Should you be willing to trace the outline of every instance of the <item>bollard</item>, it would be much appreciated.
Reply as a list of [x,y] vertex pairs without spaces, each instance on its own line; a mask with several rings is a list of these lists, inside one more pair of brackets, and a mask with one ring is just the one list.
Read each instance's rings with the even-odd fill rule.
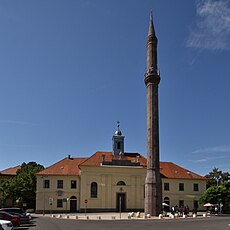
[[78,216],[75,216],[75,219],[78,219]]
[[149,214],[147,214],[146,217],[149,218],[152,216]]
[[163,219],[163,215],[161,214],[159,214],[159,219]]

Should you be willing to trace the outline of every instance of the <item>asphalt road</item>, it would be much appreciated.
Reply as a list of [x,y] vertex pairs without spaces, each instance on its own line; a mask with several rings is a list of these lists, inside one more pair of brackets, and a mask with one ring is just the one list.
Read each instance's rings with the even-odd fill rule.
[[80,220],[62,219],[43,217],[36,218],[34,226],[30,226],[29,228],[22,228],[20,229],[37,230],[97,230],[113,230],[117,229],[122,230],[168,230],[177,230],[181,229],[190,230],[230,230],[230,217],[220,217],[216,217],[204,218],[198,218],[194,219],[192,218],[184,219],[162,220],[114,220],[116,221],[108,220],[109,221],[101,220]]

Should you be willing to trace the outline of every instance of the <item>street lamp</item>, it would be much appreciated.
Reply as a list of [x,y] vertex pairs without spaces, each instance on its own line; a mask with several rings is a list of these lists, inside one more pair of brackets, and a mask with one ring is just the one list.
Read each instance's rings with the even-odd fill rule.
[[69,198],[66,198],[66,215],[67,213],[67,209],[68,205],[67,207]]
[[53,202],[53,198],[51,196],[49,199],[50,210],[50,214],[52,214],[52,211],[53,207],[52,209]]

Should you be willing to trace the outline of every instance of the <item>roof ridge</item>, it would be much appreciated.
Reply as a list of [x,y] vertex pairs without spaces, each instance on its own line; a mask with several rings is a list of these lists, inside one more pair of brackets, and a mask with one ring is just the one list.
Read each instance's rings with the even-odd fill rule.
[[53,164],[48,167],[47,167],[44,169],[36,173],[36,174],[40,174],[44,171],[47,170],[52,167],[56,165],[65,159],[67,158],[62,158],[64,159],[60,160],[57,162]]
[[[56,165],[60,164],[61,162],[70,159],[67,157],[64,158],[55,163],[44,169],[37,173],[35,174],[42,174],[43,171],[47,171],[48,170]],[[70,158],[72,159],[76,159],[74,160],[78,159],[81,160],[86,159],[88,158],[80,157],[75,157],[77,158]]]
[[[190,170],[183,167],[172,162],[159,162],[164,164],[165,163],[167,167],[165,167],[162,165],[163,166],[162,169],[161,174],[169,178],[171,178],[178,179],[176,178],[182,179],[183,177],[178,177],[178,171],[181,171],[181,175],[187,175],[183,178],[186,179],[192,178],[195,179],[205,179],[205,177],[193,172],[193,171]],[[175,168],[170,168],[170,164],[173,167]],[[190,177],[188,176],[189,174],[190,176]],[[176,177],[174,176],[177,175]]]
[[79,163],[79,167],[85,163],[89,160],[93,158],[93,157],[99,153],[104,153],[108,154],[113,152],[110,151],[98,151],[96,152],[92,155],[89,157],[84,161],[80,164]]
[[[1,171],[0,170],[0,174],[4,174],[2,175],[6,174],[7,176],[7,172],[9,172],[11,170],[16,170],[15,173],[16,175],[17,170],[21,168],[21,165],[18,165],[14,167],[10,167]],[[9,175],[13,175],[15,174],[9,173]]]

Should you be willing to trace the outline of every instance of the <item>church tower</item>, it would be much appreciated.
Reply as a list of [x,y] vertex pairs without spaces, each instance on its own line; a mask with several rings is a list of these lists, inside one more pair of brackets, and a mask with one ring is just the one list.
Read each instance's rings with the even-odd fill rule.
[[113,155],[115,156],[124,155],[124,136],[122,136],[122,132],[120,130],[120,122],[118,121],[117,129],[112,139],[113,145]]
[[160,172],[159,153],[159,125],[158,102],[158,86],[160,82],[160,77],[157,64],[157,45],[158,41],[155,33],[152,16],[151,14],[150,18],[150,22],[147,40],[147,69],[145,75],[144,81],[147,89],[147,171],[145,183],[145,214],[150,214],[151,216],[155,216],[159,215],[162,209],[162,188]]

